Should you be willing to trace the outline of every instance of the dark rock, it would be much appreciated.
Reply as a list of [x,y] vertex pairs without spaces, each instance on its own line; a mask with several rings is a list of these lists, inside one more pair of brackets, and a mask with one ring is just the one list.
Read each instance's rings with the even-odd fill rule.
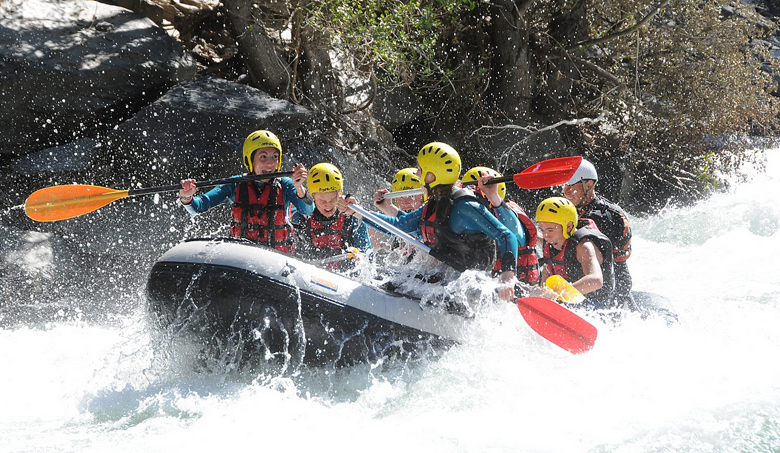
[[171,38],[151,21],[127,10],[91,1],[69,0],[48,1],[40,0],[8,0],[0,4],[0,154],[7,153],[19,156],[49,147],[63,144],[101,129],[108,128],[129,117],[144,105],[178,82],[191,79],[196,69],[193,59]]
[[389,129],[393,129],[412,122],[420,118],[424,115],[425,108],[421,104],[422,100],[413,93],[408,87],[400,86],[401,87],[389,88],[379,87],[376,98],[370,107],[373,116],[377,122]]

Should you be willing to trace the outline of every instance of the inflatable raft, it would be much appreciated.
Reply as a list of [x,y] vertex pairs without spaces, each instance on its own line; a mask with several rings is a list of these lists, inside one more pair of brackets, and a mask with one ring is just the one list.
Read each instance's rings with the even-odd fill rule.
[[292,356],[302,363],[316,365],[334,363],[339,366],[368,361],[395,354],[416,354],[442,351],[460,340],[469,322],[468,318],[434,306],[424,307],[419,301],[363,284],[282,253],[239,240],[227,239],[197,239],[178,244],[164,254],[152,267],[147,284],[149,306],[160,327],[176,335],[194,336],[202,344],[217,342],[228,347],[240,345],[243,356],[263,360],[288,360]]

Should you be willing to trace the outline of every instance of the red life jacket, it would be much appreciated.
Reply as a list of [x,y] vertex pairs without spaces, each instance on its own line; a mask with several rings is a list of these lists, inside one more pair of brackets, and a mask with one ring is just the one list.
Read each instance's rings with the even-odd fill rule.
[[435,230],[436,214],[435,206],[429,201],[424,206],[420,223],[421,235],[422,242],[431,247],[436,244]]
[[285,206],[281,182],[277,179],[273,179],[265,184],[260,194],[253,182],[243,182],[237,185],[232,211],[231,235],[235,238],[245,238],[258,243],[269,245],[279,251],[290,254],[294,251],[293,234],[293,228],[290,221],[291,207]]
[[315,249],[327,249],[340,251],[347,250],[352,242],[352,238],[351,217],[347,217],[346,214],[339,212],[335,219],[327,221],[317,220],[323,216],[313,215],[309,217],[308,224],[308,229],[310,233],[312,244]]
[[[302,232],[310,242],[301,242],[301,247],[307,256],[313,259],[324,259],[351,250],[354,243],[353,234],[353,224],[354,218],[340,212],[332,218],[325,218],[316,208],[314,213],[305,220]],[[323,264],[325,268],[338,271],[344,271],[354,267],[355,262],[351,259]]]

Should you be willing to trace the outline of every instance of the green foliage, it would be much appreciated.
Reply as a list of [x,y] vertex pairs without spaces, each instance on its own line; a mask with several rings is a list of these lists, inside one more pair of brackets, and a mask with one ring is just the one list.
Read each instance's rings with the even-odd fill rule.
[[[597,154],[604,149],[622,156],[635,165],[640,161],[649,181],[649,187],[661,185],[669,189],[658,198],[689,197],[722,187],[718,174],[734,172],[750,155],[745,137],[775,135],[780,104],[777,98],[769,94],[772,84],[770,75],[759,68],[763,63],[772,62],[762,38],[774,32],[774,26],[749,8],[723,0],[675,0],[635,32],[587,47],[574,50],[618,78],[624,86],[620,90],[587,70],[578,82],[577,99],[581,114],[590,115],[607,111],[611,122],[606,135],[602,124],[598,133],[609,136],[590,150]],[[632,26],[656,4],[645,0],[591,0],[588,11],[591,38],[606,37]],[[648,189],[639,182],[631,198],[641,198]],[[723,15],[725,6],[736,8],[736,14]]]
[[457,26],[459,14],[475,9],[476,3],[470,0],[325,0],[308,3],[303,21],[306,25],[332,38],[332,47],[355,60],[359,69],[380,73],[395,83],[410,84],[416,80],[431,81],[444,84],[450,75],[436,64],[437,52],[452,29]]
[[506,124],[518,119],[542,125],[580,118],[606,117],[601,123],[581,122],[561,133],[573,148],[599,159],[621,159],[659,185],[666,184],[678,193],[718,186],[717,173],[737,167],[744,158],[742,136],[769,135],[776,131],[780,102],[768,93],[773,80],[760,68],[763,63],[779,67],[760,40],[775,31],[775,26],[757,14],[752,5],[726,0],[674,0],[640,24],[664,0],[490,0],[325,0],[286,5],[294,16],[292,35],[324,46],[336,54],[341,77],[345,76],[342,64],[382,79],[384,86],[399,84],[409,86],[440,136],[485,125]]
[[[745,9],[744,14],[726,18],[721,16],[722,7],[730,3],[725,1],[678,0],[662,11],[646,26],[631,34],[602,44],[603,57],[598,60],[599,64],[620,78],[628,89],[612,97],[612,107],[618,99],[630,113],[624,125],[634,134],[634,142],[644,153],[651,152],[657,157],[706,156],[713,148],[712,136],[721,139],[731,136],[766,132],[778,111],[778,103],[767,91],[771,81],[769,75],[758,68],[769,57],[760,46],[749,46],[750,42],[766,34],[768,29],[759,27],[761,18]],[[647,2],[632,0],[595,0],[590,10],[594,35],[605,35],[635,22]]]

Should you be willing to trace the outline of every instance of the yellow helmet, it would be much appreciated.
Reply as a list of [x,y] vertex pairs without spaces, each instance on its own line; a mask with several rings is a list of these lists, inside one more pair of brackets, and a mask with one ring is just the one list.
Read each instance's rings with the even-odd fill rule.
[[343,178],[341,172],[335,165],[328,163],[319,163],[314,166],[308,171],[307,182],[307,186],[309,193],[322,193],[343,190]]
[[[501,177],[502,175],[495,170],[487,167],[474,167],[467,171],[464,175],[462,179],[464,182],[469,181],[477,181],[483,177],[483,176],[490,175],[494,177]],[[506,183],[498,183],[498,194],[503,201],[506,195]]]
[[416,168],[412,167],[404,168],[398,171],[395,175],[392,182],[392,191],[400,191],[404,190],[417,189],[421,188],[421,181]]
[[433,173],[437,179],[428,186],[432,188],[438,185],[445,184],[454,184],[460,176],[461,168],[461,160],[459,154],[450,145],[439,142],[433,142],[424,146],[418,154],[417,160],[421,170],[421,178],[423,181],[428,172]]
[[254,152],[259,149],[269,147],[277,149],[279,152],[279,160],[276,171],[280,171],[281,167],[282,151],[281,143],[275,134],[266,130],[259,130],[251,133],[246,139],[243,145],[243,162],[245,167],[249,173],[253,173],[253,164],[252,160]]
[[571,222],[576,227],[578,220],[578,216],[577,209],[570,201],[563,197],[550,197],[541,202],[537,209],[535,217],[537,222],[549,222],[558,224],[563,227],[563,235],[565,239],[569,239],[570,235],[567,230],[568,223]]

